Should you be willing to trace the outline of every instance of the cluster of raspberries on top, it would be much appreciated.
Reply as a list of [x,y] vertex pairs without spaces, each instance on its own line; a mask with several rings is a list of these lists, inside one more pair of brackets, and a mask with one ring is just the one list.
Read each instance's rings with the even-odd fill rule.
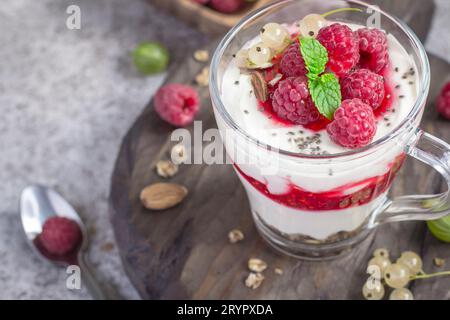
[[[343,102],[339,109],[335,112],[334,119],[327,127],[327,131],[334,142],[342,146],[350,148],[357,148],[370,144],[376,132],[376,123],[373,111],[381,106],[385,97],[385,86],[383,72],[389,63],[388,44],[386,34],[378,29],[363,28],[354,32],[346,25],[335,23],[320,30],[316,39],[328,50],[328,59],[327,68],[328,72],[332,72],[339,78]],[[273,110],[282,118],[297,124],[306,125],[321,118],[307,88],[306,67],[300,49],[300,44],[297,40],[283,52],[280,62],[280,70],[285,78],[279,84],[272,97]]]

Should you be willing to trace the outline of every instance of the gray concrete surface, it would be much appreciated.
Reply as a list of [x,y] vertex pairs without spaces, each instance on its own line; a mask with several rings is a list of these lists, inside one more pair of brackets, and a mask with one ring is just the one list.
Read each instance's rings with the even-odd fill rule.
[[[107,213],[107,200],[110,176],[122,137],[164,79],[166,74],[150,77],[139,76],[130,62],[129,54],[138,42],[145,40],[157,40],[169,47],[174,61],[180,61],[186,53],[206,41],[204,36],[140,0],[3,0],[0,7],[0,102],[2,112],[0,118],[0,251],[0,299],[14,298],[29,299],[77,299],[90,298],[86,292],[70,292],[65,288],[66,270],[53,268],[35,258],[23,239],[18,217],[18,199],[21,189],[33,182],[48,184],[62,193],[79,211],[93,232],[90,258],[101,280],[117,288],[122,296],[136,299],[136,294],[126,278],[116,250],[104,250],[114,240]],[[75,3],[81,7],[81,30],[67,30],[66,25],[66,7]]]
[[[18,217],[18,199],[21,189],[33,182],[40,182],[56,188],[77,208],[92,231],[90,257],[100,280],[117,290],[124,298],[138,298],[124,273],[115,247],[107,249],[114,241],[107,214],[107,200],[111,170],[123,135],[163,80],[166,74],[150,77],[139,76],[130,64],[129,51],[141,40],[159,40],[170,48],[174,61],[180,61],[189,49],[200,47],[206,41],[205,37],[139,0],[3,0],[0,7],[0,133],[0,299],[90,299],[86,291],[70,291],[65,288],[66,271],[50,266],[35,258],[23,239]],[[439,0],[435,23],[427,45],[430,51],[450,60],[450,40],[447,17],[450,12],[450,1]],[[67,17],[65,10],[70,3],[80,5],[82,12],[82,30],[67,30],[65,23]]]

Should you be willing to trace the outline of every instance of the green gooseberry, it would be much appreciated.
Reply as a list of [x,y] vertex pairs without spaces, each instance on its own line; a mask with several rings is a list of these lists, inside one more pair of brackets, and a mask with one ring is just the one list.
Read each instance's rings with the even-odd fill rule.
[[148,75],[158,73],[163,71],[167,68],[169,61],[169,53],[167,49],[160,44],[155,42],[143,42],[136,47],[132,53],[133,61],[138,71],[144,74]]
[[450,243],[450,215],[438,220],[428,221],[427,224],[430,231],[436,238],[444,242]]

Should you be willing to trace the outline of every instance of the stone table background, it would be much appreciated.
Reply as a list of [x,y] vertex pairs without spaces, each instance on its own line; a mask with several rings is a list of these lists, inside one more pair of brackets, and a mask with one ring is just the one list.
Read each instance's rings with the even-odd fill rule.
[[[83,290],[70,292],[65,286],[66,275],[64,270],[52,267],[34,257],[22,234],[18,212],[18,201],[21,190],[30,183],[37,182],[49,185],[59,191],[76,207],[91,231],[90,259],[100,280],[112,290],[129,299],[139,298],[125,275],[116,248],[107,213],[107,201],[111,172],[122,137],[167,75],[144,77],[137,74],[130,62],[129,53],[139,41],[158,40],[169,48],[174,62],[181,61],[186,53],[205,44],[208,39],[175,19],[155,9],[141,0],[3,0],[0,9],[0,107],[2,111],[0,118],[0,262],[0,299],[90,299],[89,294]],[[450,40],[447,17],[450,12],[450,1],[437,0],[436,18],[427,43],[428,50],[450,60]],[[65,25],[67,5],[80,5],[82,25],[81,30],[68,30]]]

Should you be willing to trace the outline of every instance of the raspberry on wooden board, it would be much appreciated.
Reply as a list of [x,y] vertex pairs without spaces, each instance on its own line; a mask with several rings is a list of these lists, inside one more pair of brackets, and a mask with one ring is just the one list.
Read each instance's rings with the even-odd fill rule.
[[437,109],[440,114],[445,118],[450,120],[450,82],[448,82],[443,88],[437,100]]
[[242,0],[210,0],[209,3],[212,8],[220,12],[225,13],[233,13],[237,11],[242,8],[246,1]]
[[181,84],[173,83],[174,84],[169,84],[162,87],[156,92],[154,100],[154,106],[155,110],[160,116],[164,120],[172,125],[180,127],[188,125],[192,122],[200,107],[199,102],[199,96],[196,90],[189,86]]

